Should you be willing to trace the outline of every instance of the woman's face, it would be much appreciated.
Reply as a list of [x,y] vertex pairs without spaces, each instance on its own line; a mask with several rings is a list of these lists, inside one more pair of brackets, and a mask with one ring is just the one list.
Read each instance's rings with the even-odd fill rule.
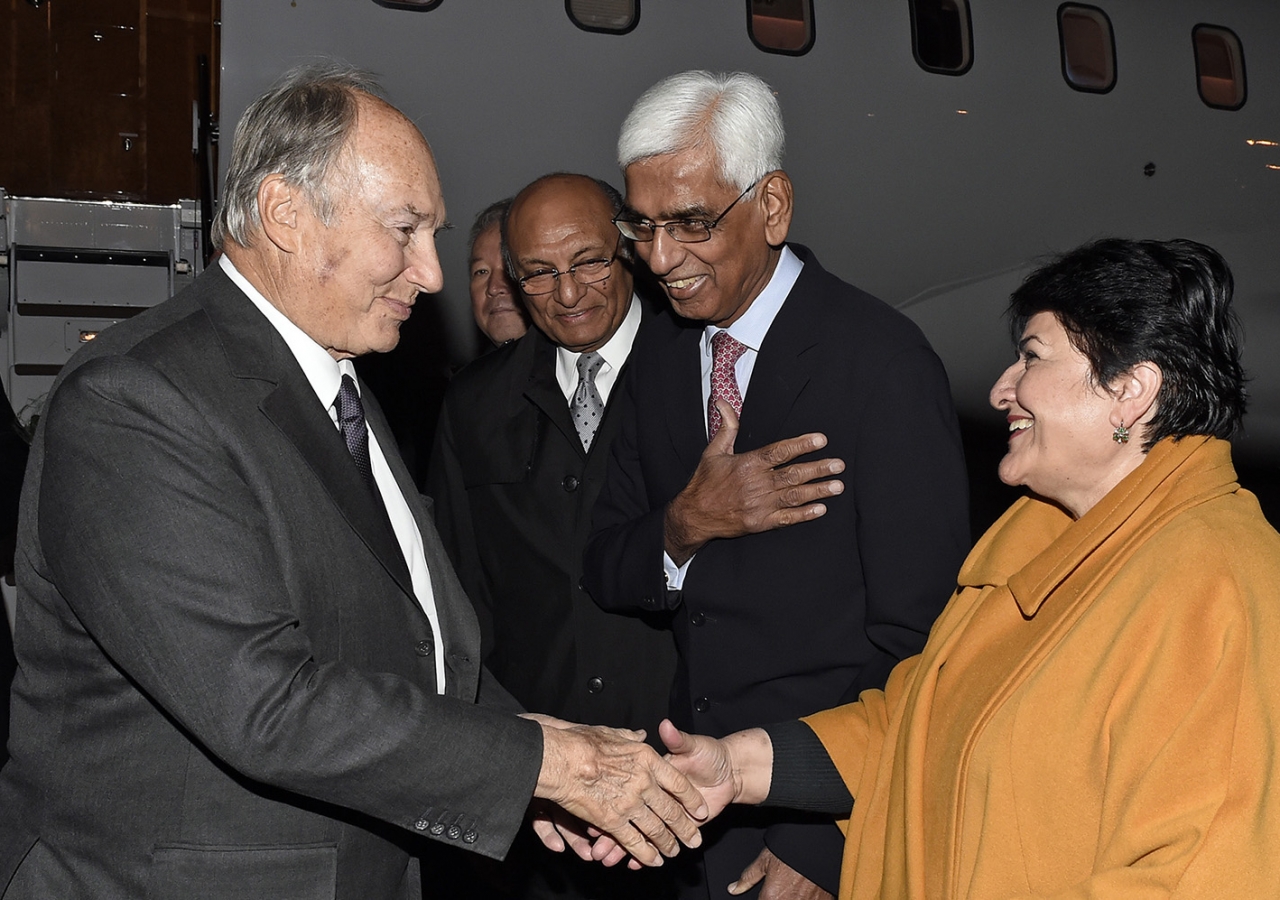
[[1040,495],[1061,504],[1078,518],[1132,469],[1121,462],[1131,456],[1110,438],[1116,425],[1111,420],[1117,401],[1093,381],[1087,358],[1071,344],[1068,334],[1054,314],[1043,311],[1030,318],[1019,343],[1019,359],[1003,373],[990,392],[991,405],[1007,414],[1009,433],[1008,450],[999,466],[999,478],[1008,485],[1023,485]]

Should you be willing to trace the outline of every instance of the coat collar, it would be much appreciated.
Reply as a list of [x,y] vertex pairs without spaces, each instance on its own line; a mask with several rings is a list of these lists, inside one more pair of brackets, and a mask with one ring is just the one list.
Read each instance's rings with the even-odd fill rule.
[[[521,414],[522,399],[535,405],[564,436],[568,444],[577,447],[583,457],[587,456],[572,420],[567,401],[556,378],[556,345],[536,328],[531,328],[524,338],[520,339],[512,350],[513,358],[512,370],[516,378],[521,379],[508,394],[514,400],[508,414],[513,418]],[[628,368],[641,335],[637,334],[630,353],[620,369],[612,397],[622,393],[623,375]],[[641,318],[640,325],[641,333],[654,314],[640,296],[633,295],[632,302],[638,305]]]
[[1091,557],[1103,552],[1109,557],[1122,555],[1177,513],[1238,489],[1228,442],[1204,436],[1192,436],[1176,441],[1168,437],[1151,448],[1144,462],[1077,521],[1055,505],[1035,497],[1021,498],[976,545],[960,574],[961,586],[1006,583],[1025,617],[1034,617],[1050,595]]

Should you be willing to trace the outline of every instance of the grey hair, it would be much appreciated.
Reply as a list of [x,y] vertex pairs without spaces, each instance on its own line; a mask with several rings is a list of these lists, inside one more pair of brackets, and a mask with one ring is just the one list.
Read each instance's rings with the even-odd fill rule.
[[480,235],[492,227],[500,227],[508,209],[509,209],[515,197],[508,197],[490,204],[483,209],[474,220],[469,233],[469,247],[473,248]]
[[726,73],[692,70],[667,77],[651,87],[638,99],[622,125],[618,143],[618,161],[622,170],[640,160],[710,145],[718,162],[721,181],[743,192],[771,171],[781,169],[785,143],[785,134],[779,102],[768,84],[757,76],[743,72]]
[[[593,182],[610,203],[612,216],[616,217],[623,211],[624,199],[621,193],[611,184],[605,180],[577,173],[556,172],[541,176],[528,184],[518,192],[517,197],[543,182],[555,179],[576,178],[583,178]],[[510,281],[518,282],[519,278],[509,247],[507,229],[510,208],[516,198],[510,199],[501,220],[501,250],[504,268]],[[629,264],[634,261],[633,242],[619,232],[618,257]]]
[[301,190],[323,223],[330,224],[336,208],[329,181],[356,125],[359,95],[381,97],[382,92],[373,75],[342,63],[332,61],[293,68],[248,107],[237,126],[221,203],[213,223],[212,243],[220,249],[228,238],[248,247],[255,232],[262,227],[256,200],[261,182],[276,173]]

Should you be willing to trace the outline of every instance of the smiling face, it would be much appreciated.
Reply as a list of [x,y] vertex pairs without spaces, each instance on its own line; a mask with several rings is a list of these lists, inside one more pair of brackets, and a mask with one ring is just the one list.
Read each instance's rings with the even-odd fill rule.
[[555,270],[561,273],[552,292],[524,297],[531,320],[553,343],[575,352],[593,351],[606,344],[624,320],[632,297],[632,278],[620,259],[613,261],[604,280],[583,286],[567,273],[570,267],[586,261],[612,258],[619,248],[620,234],[612,224],[613,207],[597,183],[583,176],[554,176],[537,181],[518,195],[507,216],[506,231],[509,252],[518,276],[523,278],[541,270]]
[[1008,485],[1025,485],[1040,496],[1055,501],[1079,517],[1099,500],[1142,460],[1138,439],[1121,446],[1110,438],[1116,425],[1122,421],[1123,400],[1095,384],[1087,357],[1073,346],[1065,329],[1054,314],[1040,311],[1029,319],[1019,345],[1019,359],[1002,374],[989,395],[992,406],[1006,413],[1009,427],[1009,449],[999,465],[999,478]]
[[[652,241],[635,243],[636,252],[659,280],[678,315],[695,321],[727,327],[739,318],[769,281],[790,223],[790,182],[783,172],[772,172],[759,181],[754,193],[742,199],[712,230],[710,240],[697,243],[679,243],[659,227]],[[627,216],[663,223],[679,219],[715,220],[742,191],[720,180],[714,153],[707,144],[682,151],[641,159],[625,169]]]
[[444,222],[445,210],[436,168],[428,145],[415,127],[397,111],[373,97],[360,98],[357,125],[330,180],[332,194],[338,201],[332,221],[326,225],[299,193],[295,203],[297,239],[281,289],[271,299],[300,328],[338,359],[391,350],[398,343],[400,325],[408,318],[418,293],[440,291],[443,281],[434,236]]
[[472,247],[470,261],[470,293],[473,315],[477,325],[495,346],[521,337],[528,329],[528,319],[515,287],[507,277],[502,262],[500,226],[496,224],[483,230],[477,237]]

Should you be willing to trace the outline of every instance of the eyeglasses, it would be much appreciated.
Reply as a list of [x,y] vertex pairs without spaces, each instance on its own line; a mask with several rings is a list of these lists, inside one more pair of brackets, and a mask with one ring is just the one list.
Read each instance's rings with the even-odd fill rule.
[[612,219],[613,223],[626,238],[638,242],[648,242],[654,239],[657,229],[661,228],[675,241],[685,243],[696,243],[708,241],[712,235],[712,231],[739,202],[757,186],[758,180],[747,187],[721,214],[711,221],[695,219],[679,219],[663,223],[659,223],[646,219],[628,219],[620,215]]
[[588,259],[573,265],[563,272],[555,269],[541,269],[519,279],[517,283],[524,293],[531,296],[544,295],[552,292],[557,288],[561,275],[569,275],[580,285],[587,285],[604,281],[611,273],[611,267],[618,257],[618,245],[611,257]]

